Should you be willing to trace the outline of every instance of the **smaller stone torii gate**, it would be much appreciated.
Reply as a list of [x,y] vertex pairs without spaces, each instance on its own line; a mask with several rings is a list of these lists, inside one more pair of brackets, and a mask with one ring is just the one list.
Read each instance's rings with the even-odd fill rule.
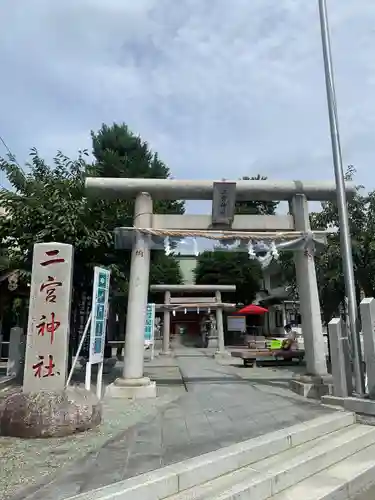
[[[308,201],[327,201],[337,199],[335,182],[320,182],[243,180],[219,182],[166,179],[116,178],[86,178],[86,195],[107,199],[135,199],[133,227],[118,228],[116,236],[117,248],[129,248],[129,233],[132,251],[126,327],[124,368],[123,377],[114,382],[112,395],[119,397],[154,397],[156,393],[155,383],[144,377],[144,327],[149,287],[150,254],[156,237],[164,241],[168,238],[202,237],[228,241],[238,240],[242,249],[247,247],[250,258],[255,253],[252,242],[271,241],[271,246],[267,252],[268,260],[277,254],[275,242],[279,242],[278,248],[293,250],[299,295],[308,374],[322,379],[327,373],[324,341],[322,329],[319,298],[313,252],[315,243],[319,243],[319,232],[310,232]],[[202,215],[153,214],[153,200],[212,200],[212,216]],[[234,215],[235,202],[256,200],[269,201],[289,201],[290,215]],[[349,198],[355,193],[355,183],[346,183],[345,187]],[[170,245],[165,243],[166,254],[170,251]],[[127,239],[127,246],[120,240]]]
[[[237,304],[231,303],[222,303],[221,292],[236,292],[236,285],[152,285],[149,289],[153,292],[164,292],[164,304],[157,304],[156,308],[163,311],[164,315],[163,324],[163,348],[161,354],[168,355],[170,352],[170,319],[171,312],[187,309],[193,307],[215,311],[216,316],[217,338],[217,355],[226,355],[224,340],[223,310],[235,310]],[[185,292],[195,293],[206,292],[214,293],[214,297],[172,297],[172,293],[182,293]]]

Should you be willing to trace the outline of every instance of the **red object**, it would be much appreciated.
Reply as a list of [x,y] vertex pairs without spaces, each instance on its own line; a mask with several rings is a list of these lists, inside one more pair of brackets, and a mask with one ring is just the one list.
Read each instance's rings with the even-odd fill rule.
[[[52,258],[40,263],[43,267],[47,266],[51,264],[58,263],[62,263],[66,261],[62,258]],[[59,250],[51,250],[45,252],[48,257],[53,257],[58,255],[59,254]]]
[[262,315],[269,311],[267,309],[257,305],[251,304],[250,304],[237,311],[236,314],[251,315]]
[[50,340],[52,345],[53,343],[56,330],[58,329],[61,323],[57,320],[55,318],[55,314],[53,311],[51,314],[51,322],[48,322],[46,316],[44,315],[41,316],[40,321],[41,321],[36,327],[38,330],[37,334],[44,337],[45,333],[50,333],[51,337]]
[[[44,378],[46,377],[55,376],[55,373],[60,376],[60,372],[54,372],[55,364],[53,359],[53,355],[49,355],[48,358],[49,359],[48,364],[44,364],[44,356],[40,354],[39,359],[40,361],[32,366],[33,370],[35,370],[34,372],[34,376],[38,378]],[[42,374],[43,367],[46,372],[45,374]]]

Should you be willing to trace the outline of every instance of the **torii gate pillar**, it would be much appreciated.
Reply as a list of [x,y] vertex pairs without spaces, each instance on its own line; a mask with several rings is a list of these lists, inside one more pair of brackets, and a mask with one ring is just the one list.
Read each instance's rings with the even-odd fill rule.
[[[307,373],[310,375],[326,377],[327,370],[324,340],[322,328],[320,303],[317,282],[315,264],[313,255],[309,255],[303,250],[296,250],[294,253],[297,283],[300,303],[302,322],[302,328],[304,339],[306,358],[306,363]],[[291,205],[295,223],[295,229],[306,232],[311,231],[309,219],[308,202],[304,195],[294,195]]]
[[[156,383],[143,375],[144,365],[144,333],[148,296],[150,264],[150,249],[149,236],[137,233],[135,241],[133,245],[131,259],[126,327],[123,377],[115,380],[107,389],[108,393],[113,397],[132,398],[149,398],[156,397]],[[135,201],[134,222],[134,227],[152,227],[152,219],[153,205],[151,195],[143,192],[138,194]]]

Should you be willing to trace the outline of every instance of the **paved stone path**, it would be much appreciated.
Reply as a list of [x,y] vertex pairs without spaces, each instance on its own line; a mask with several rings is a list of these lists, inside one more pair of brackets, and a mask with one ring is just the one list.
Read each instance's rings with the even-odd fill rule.
[[[290,394],[282,384],[274,386],[269,382],[264,384],[261,375],[252,382],[248,377],[242,378],[239,367],[225,366],[229,363],[220,363],[208,357],[204,351],[186,348],[179,351],[174,359],[178,366],[187,390],[181,397],[170,404],[159,408],[155,414],[124,432],[116,436],[99,449],[54,477],[52,481],[30,494],[16,497],[25,500],[62,500],[77,493],[88,491],[142,473],[272,431],[314,418],[331,410],[322,407],[316,403],[308,402]],[[265,368],[253,372],[258,373]],[[243,370],[248,374],[250,370]]]

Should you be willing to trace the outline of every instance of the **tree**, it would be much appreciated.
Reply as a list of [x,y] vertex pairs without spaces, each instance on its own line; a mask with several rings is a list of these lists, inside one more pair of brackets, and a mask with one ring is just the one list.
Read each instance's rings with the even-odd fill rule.
[[[204,252],[198,258],[197,267],[195,273],[197,284],[210,284],[214,283],[223,284],[236,284],[237,289],[235,295],[228,295],[228,301],[232,301],[234,297],[237,303],[249,304],[255,299],[256,293],[260,290],[261,286],[262,271],[258,261],[250,260],[247,252],[233,252],[217,251],[215,252]],[[235,207],[235,214],[264,215],[271,215],[275,214],[279,202],[255,201],[237,201]],[[253,177],[243,177],[242,180],[266,180],[267,178],[260,175]]]
[[[236,202],[236,209],[235,214],[261,215],[274,215],[279,204],[279,202],[274,202],[254,200],[252,201],[242,201]],[[258,174],[257,176],[249,177],[246,176],[242,177],[242,180],[267,180],[267,177]]]
[[[168,178],[169,170],[140,138],[131,133],[126,125],[115,125],[108,127],[103,125],[97,134],[92,132],[94,161],[89,164],[87,151],[79,152],[78,158],[73,161],[59,151],[50,166],[39,155],[35,148],[31,150],[27,171],[23,170],[13,157],[0,159],[0,168],[6,175],[13,189],[0,191],[0,205],[6,212],[6,216],[0,218],[0,238],[9,248],[10,267],[21,269],[26,277],[31,271],[33,244],[40,242],[58,241],[72,244],[75,250],[74,271],[74,305],[84,294],[91,295],[93,268],[96,264],[112,269],[113,290],[126,296],[128,285],[130,257],[130,251],[118,250],[114,248],[113,230],[119,226],[132,226],[133,202],[121,200],[108,201],[85,198],[84,183],[85,175],[125,177],[151,177]],[[179,266],[175,259],[153,252],[150,277],[153,282],[180,282]],[[156,202],[153,211],[179,213],[183,212],[183,204],[179,202]]]
[[[136,178],[158,178],[165,179],[170,176],[170,170],[139,136],[134,135],[125,124],[115,124],[108,126],[103,124],[98,133],[91,131],[95,161],[87,170],[89,175],[101,177]],[[112,228],[124,226],[133,226],[134,201],[130,200],[92,200],[92,212],[100,218],[106,216],[105,222],[107,226]],[[151,257],[150,283],[154,284],[161,283],[180,283],[181,277],[178,262],[172,255],[166,257],[159,252],[152,252]],[[153,209],[155,213],[171,213],[180,214],[184,213],[184,202],[169,200],[156,200]],[[117,256],[121,258],[126,271],[122,273],[123,281],[122,288],[126,293],[130,261],[130,252],[117,251]]]
[[9,250],[10,262],[26,273],[30,273],[31,269],[33,244],[38,242],[55,241],[71,243],[75,245],[77,268],[85,264],[89,249],[108,244],[108,233],[98,224],[95,228],[89,221],[89,208],[83,195],[83,185],[86,165],[85,160],[85,153],[81,152],[76,160],[72,161],[59,152],[53,162],[53,166],[48,166],[38,154],[37,149],[32,149],[30,155],[31,162],[27,164],[28,174],[20,167],[14,158],[0,160],[0,169],[5,172],[7,178],[13,189],[9,190],[3,189],[0,193],[0,204],[7,214],[0,219],[0,231],[2,242],[6,242]]
[[223,299],[232,302],[247,304],[252,302],[260,288],[260,283],[262,276],[261,268],[258,262],[253,260],[249,260],[248,254],[244,252],[206,251],[199,255],[197,265],[195,272],[196,283],[201,284],[236,285],[236,293],[223,294]]
[[[249,259],[247,252],[235,252],[218,251],[214,252],[204,252],[199,256],[195,274],[196,284],[208,284],[217,283],[223,285],[236,285],[236,293],[227,296],[227,301],[233,301],[234,297],[237,303],[250,304],[255,298],[257,293],[261,287],[262,271],[259,262]],[[248,215],[274,215],[279,202],[255,201],[237,201],[235,207],[235,214]],[[260,175],[253,177],[243,177],[242,180],[266,180],[267,178]]]
[[[329,322],[345,305],[345,289],[342,265],[342,257],[340,247],[340,236],[338,211],[336,201],[322,203],[322,211],[310,214],[311,229],[334,231],[327,235],[327,245],[315,258],[317,278],[322,312],[325,324]],[[366,195],[362,194],[363,187],[358,185],[355,195],[348,203],[349,222],[352,241],[354,272],[356,283],[357,298],[359,302],[361,292],[368,296],[373,296],[375,292],[375,191]],[[289,283],[295,287],[295,275],[292,255],[285,254],[281,260],[285,275]],[[345,176],[347,181],[353,181],[355,173],[354,166],[349,166]]]

